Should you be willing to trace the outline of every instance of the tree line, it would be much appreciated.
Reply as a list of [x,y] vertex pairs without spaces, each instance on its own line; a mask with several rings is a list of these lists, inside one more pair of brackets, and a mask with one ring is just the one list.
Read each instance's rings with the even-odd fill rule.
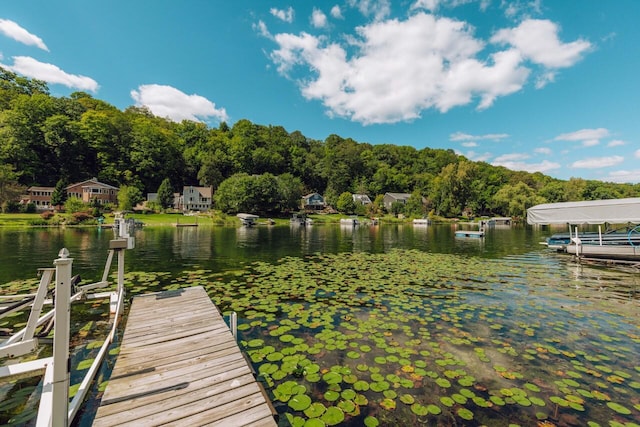
[[[630,197],[640,195],[640,185],[608,183],[577,178],[558,180],[540,173],[517,171],[469,160],[451,150],[424,148],[387,144],[369,144],[332,134],[323,141],[308,138],[299,131],[288,132],[281,126],[255,124],[243,118],[231,126],[224,122],[215,127],[192,121],[175,122],[154,115],[144,107],[128,107],[123,111],[84,92],[76,92],[67,97],[52,97],[45,82],[19,76],[0,67],[0,203],[15,199],[28,186],[55,186],[59,181],[71,183],[95,177],[103,182],[122,187],[139,196],[158,191],[165,180],[172,191],[180,191],[184,185],[213,186],[217,208],[229,212],[250,207],[260,212],[275,212],[296,209],[301,194],[319,192],[334,207],[345,193],[368,194],[373,200],[387,192],[409,193],[426,202],[417,204],[415,209],[441,216],[458,216],[466,209],[477,215],[485,214],[522,216],[526,208],[538,203]],[[341,203],[349,205],[343,196]]]

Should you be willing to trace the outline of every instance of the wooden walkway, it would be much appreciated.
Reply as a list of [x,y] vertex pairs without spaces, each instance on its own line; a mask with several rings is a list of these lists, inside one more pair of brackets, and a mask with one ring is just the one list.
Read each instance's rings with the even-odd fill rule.
[[276,426],[272,410],[227,325],[202,286],[186,289],[136,296],[132,302],[119,355],[93,424],[99,426],[129,425],[134,426],[176,425],[183,426],[215,425],[228,426]]

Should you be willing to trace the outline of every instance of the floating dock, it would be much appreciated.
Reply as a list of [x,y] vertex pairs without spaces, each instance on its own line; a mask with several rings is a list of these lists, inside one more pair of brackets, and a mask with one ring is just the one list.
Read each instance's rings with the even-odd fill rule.
[[472,238],[480,238],[484,237],[484,231],[458,230],[459,231],[455,231],[455,237]]
[[172,425],[276,426],[273,409],[220,313],[202,287],[184,289],[137,296],[133,299],[118,357],[94,420],[93,426],[129,425],[134,426]]

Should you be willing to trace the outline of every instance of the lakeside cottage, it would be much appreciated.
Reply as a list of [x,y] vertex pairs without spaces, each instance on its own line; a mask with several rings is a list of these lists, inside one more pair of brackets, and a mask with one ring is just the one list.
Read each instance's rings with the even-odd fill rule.
[[372,204],[372,202],[369,196],[365,194],[352,194],[352,196],[354,203],[358,203],[363,205],[367,205]]
[[179,196],[178,201],[178,209],[184,211],[207,211],[211,209],[212,203],[213,187],[208,187],[184,186],[182,195]]
[[392,205],[397,202],[404,204],[406,204],[408,199],[412,196],[408,193],[391,193],[387,192],[389,193],[385,193],[383,200],[384,207],[389,211],[391,211]]
[[[95,178],[72,184],[66,187],[67,197],[76,197],[82,200],[83,202],[88,203],[94,200],[103,205],[109,203],[117,204],[117,196],[119,188],[98,181],[96,177]],[[55,187],[49,187],[31,186],[27,190],[27,194],[21,198],[21,203],[26,204],[33,203],[38,211],[50,210],[54,208],[51,204],[51,200]]]
[[92,179],[70,185],[66,187],[67,197],[76,197],[80,199],[85,203],[88,203],[94,200],[103,205],[109,203],[117,204],[117,196],[119,188],[100,182],[94,177]]
[[324,197],[318,193],[313,193],[303,196],[302,200],[303,210],[320,210],[325,209],[326,205]]

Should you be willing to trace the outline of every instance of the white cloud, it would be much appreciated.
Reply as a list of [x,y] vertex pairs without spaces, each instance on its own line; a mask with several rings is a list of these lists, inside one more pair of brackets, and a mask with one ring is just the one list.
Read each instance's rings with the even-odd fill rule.
[[519,161],[525,160],[531,157],[527,154],[523,153],[509,153],[511,154],[506,154],[499,156],[494,159],[494,162],[499,164],[503,163]]
[[35,46],[46,51],[50,51],[41,38],[31,33],[12,20],[0,19],[0,32],[6,36],[26,45]]
[[27,77],[45,81],[45,82],[55,84],[61,84],[70,88],[85,90],[96,92],[99,87],[98,83],[94,80],[86,76],[70,74],[62,70],[55,65],[41,62],[31,57],[19,56],[13,56],[14,63],[12,66],[6,65],[1,65],[12,71]]
[[130,94],[138,106],[146,106],[157,116],[170,118],[172,120],[178,122],[183,120],[200,121],[200,118],[207,118],[212,117],[219,121],[225,121],[229,119],[224,108],[217,109],[214,103],[199,95],[188,95],[173,87],[165,85],[150,84],[138,86],[138,90],[132,90]]
[[274,16],[284,21],[289,23],[293,22],[294,16],[294,11],[292,7],[287,8],[286,10],[282,9],[272,8],[270,9],[270,13]]
[[542,7],[541,0],[502,0],[500,7],[504,8],[505,17],[516,19],[523,19],[528,18],[532,15],[538,15],[542,13]]
[[607,147],[613,147],[622,146],[626,144],[625,141],[619,140],[611,140],[607,145]]
[[604,128],[598,128],[596,129],[583,129],[573,132],[561,134],[555,137],[553,141],[581,141],[583,146],[587,146],[586,147],[598,145],[601,139],[609,136],[609,131]]
[[494,166],[502,166],[515,171],[525,171],[531,173],[537,172],[546,173],[553,170],[560,169],[561,165],[558,163],[545,160],[539,163],[528,163],[521,161],[529,156],[523,155],[524,157],[520,159],[515,158],[511,160],[507,159],[498,160],[501,158],[506,156],[501,156],[495,159],[491,164]]
[[640,159],[640,149],[639,149],[635,151],[634,155],[635,157]]
[[575,168],[579,168],[594,169],[614,166],[619,164],[624,161],[624,157],[620,156],[610,156],[606,157],[589,158],[585,159],[576,161],[571,164],[571,167]]
[[273,37],[270,33],[265,23],[261,20],[256,24],[253,24],[252,28],[260,34],[260,35],[269,39],[273,39]]
[[391,14],[390,0],[348,0],[348,4],[352,7],[356,8],[366,17],[373,17],[374,21],[379,21],[385,18]]
[[331,11],[330,12],[332,17],[336,19],[344,19],[340,6],[336,5],[334,5],[331,9]]
[[556,73],[552,71],[547,71],[540,74],[536,77],[535,88],[537,89],[541,89],[547,85],[547,84],[552,83],[555,81],[555,77]]
[[485,162],[491,158],[492,156],[491,154],[487,152],[483,153],[477,153],[474,151],[469,151],[464,155],[470,160],[480,162]]
[[562,43],[558,38],[559,26],[548,20],[527,19],[517,27],[509,29],[502,29],[495,33],[491,39],[492,43],[504,43],[512,45],[526,58],[547,68],[562,68],[574,65],[591,46],[589,42],[581,39],[568,43]]
[[459,141],[472,140],[476,141],[481,140],[489,140],[498,141],[507,138],[511,135],[505,133],[497,134],[473,135],[468,134],[461,132],[456,132],[450,135],[450,141]]
[[[434,109],[444,113],[453,108],[470,104],[476,101],[478,110],[489,108],[499,98],[522,90],[531,73],[526,61],[541,65],[535,84],[538,88],[554,81],[558,68],[570,66],[580,59],[590,44],[581,40],[564,44],[557,38],[558,28],[552,21],[526,20],[516,27],[497,31],[490,42],[508,45],[502,50],[486,49],[486,42],[474,36],[474,28],[465,22],[418,12],[404,20],[396,19],[380,20],[355,28],[355,34],[341,38],[339,42],[333,42],[328,36],[282,33],[274,36],[277,47],[270,55],[281,73],[287,76],[295,66],[312,73],[296,80],[305,99],[322,101],[329,116],[343,117],[363,124],[390,123],[418,119],[424,110]],[[349,0],[349,4],[367,14],[377,13],[386,16],[387,0]],[[434,7],[442,3],[432,0],[423,0],[413,3],[422,7]],[[315,26],[326,25],[326,17],[321,11],[321,18],[313,21]],[[452,7],[467,0],[453,0],[446,3]]]
[[640,183],[640,169],[636,169],[634,170],[622,170],[611,172],[608,176],[604,181],[614,182],[621,183]]
[[433,12],[434,11],[438,8],[441,2],[441,0],[417,0],[411,5],[411,9],[423,9],[428,10]]
[[312,13],[311,20],[313,27],[318,28],[324,28],[327,24],[327,17],[321,10],[314,8]]
[[282,74],[286,74],[296,65],[307,67],[316,74],[298,82],[306,99],[321,99],[331,116],[341,116],[365,124],[407,121],[419,118],[421,110],[433,108],[445,112],[454,107],[468,104],[476,97],[480,98],[479,109],[490,107],[497,97],[520,91],[530,71],[520,66],[521,56],[514,49],[495,53],[485,62],[474,58],[484,48],[484,43],[473,37],[471,27],[464,22],[418,13],[405,21],[393,20],[378,22],[357,28],[358,38],[352,38],[353,55],[349,59],[345,49],[337,43],[331,43],[325,38],[306,34],[276,34],[275,39],[279,46],[270,56]]
[[462,146],[470,148],[473,147],[477,147],[478,145],[477,143],[473,141],[468,141],[470,142],[465,142],[461,143]]
[[550,149],[546,147],[539,147],[535,149],[534,148],[534,152],[540,154],[549,155],[552,153],[551,149]]
[[477,2],[481,11],[485,11],[491,1],[489,0],[422,0],[417,0],[411,5],[410,10],[414,10],[419,9],[428,10],[434,12],[441,7],[448,7],[453,8],[468,4]]

